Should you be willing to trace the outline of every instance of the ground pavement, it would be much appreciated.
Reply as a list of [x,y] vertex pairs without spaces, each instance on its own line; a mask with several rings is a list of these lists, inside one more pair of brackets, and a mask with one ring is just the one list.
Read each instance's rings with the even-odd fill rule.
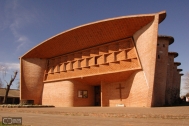
[[22,121],[23,125],[32,126],[88,126],[112,126],[116,125],[125,126],[142,126],[140,125],[147,126],[188,126],[189,124],[189,106],[184,106],[182,107],[165,107],[143,108],[137,108],[115,107],[75,107],[53,108],[0,108],[0,122],[2,118],[3,117],[22,117]]

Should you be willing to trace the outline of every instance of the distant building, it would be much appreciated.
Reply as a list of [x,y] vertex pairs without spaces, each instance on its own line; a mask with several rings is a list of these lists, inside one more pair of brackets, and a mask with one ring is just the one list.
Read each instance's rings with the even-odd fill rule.
[[181,69],[176,68],[181,64],[179,62],[175,62],[174,58],[178,56],[178,53],[168,51],[169,45],[174,42],[174,38],[170,36],[158,35],[158,26],[166,17],[165,11],[153,14],[149,14],[126,16],[108,19],[87,24],[71,29],[56,35],[48,39],[36,46],[20,57],[21,69],[20,67],[21,75],[21,99],[34,100],[34,104],[42,104],[53,105],[59,107],[90,106],[100,106],[104,107],[108,106],[143,107],[163,106],[167,104],[173,104],[176,99],[179,98],[180,90],[180,79],[182,74],[180,74]]
[[186,96],[186,102],[189,102],[189,93],[187,93]]
[[[7,104],[19,104],[20,100],[20,91],[16,89],[10,89],[9,91],[7,100]],[[0,88],[0,104],[4,103],[3,102],[6,91],[5,88]]]

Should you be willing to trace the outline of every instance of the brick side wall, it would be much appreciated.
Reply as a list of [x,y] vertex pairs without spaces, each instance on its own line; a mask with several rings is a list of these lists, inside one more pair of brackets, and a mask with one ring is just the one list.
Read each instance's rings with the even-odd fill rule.
[[42,97],[43,85],[43,78],[45,69],[46,61],[47,60],[34,58],[26,59],[22,59],[21,57],[21,92],[20,99],[23,99],[34,100],[34,104],[41,104]]
[[[143,71],[138,71],[134,73],[125,81],[112,83],[108,83],[102,82],[102,106],[107,106],[114,107],[118,104],[123,104],[127,107],[142,107],[147,106],[148,94],[148,86],[145,79]],[[122,87],[125,89],[121,89],[121,99],[120,96],[120,90],[116,88],[119,88],[119,84],[121,84],[121,88]]]
[[138,31],[133,35],[134,40],[136,44],[136,49],[138,53],[139,57],[147,82],[149,86],[148,97],[148,107],[153,106],[154,106],[154,103],[152,101],[152,96],[154,83],[155,69],[156,60],[157,44],[158,26],[159,15],[156,15],[154,21],[145,26]]

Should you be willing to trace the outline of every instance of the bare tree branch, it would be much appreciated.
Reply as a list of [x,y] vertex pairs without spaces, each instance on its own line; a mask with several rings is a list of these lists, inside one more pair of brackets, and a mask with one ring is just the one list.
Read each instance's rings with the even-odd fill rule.
[[6,83],[8,86],[8,82],[5,80],[4,80]]
[[8,83],[7,84],[6,92],[4,97],[3,104],[6,104],[7,103],[7,99],[10,88],[10,87],[15,79],[17,75],[18,71],[15,71],[14,74],[13,78],[12,76],[10,82]]
[[2,88],[4,84],[3,83],[1,80],[1,77],[0,80],[0,88]]
[[17,88],[19,91],[20,87],[20,81],[18,81],[17,84]]
[[189,72],[187,72],[184,76],[184,85],[185,83],[184,88],[189,90]]
[[3,79],[6,75],[8,69],[9,68],[5,65],[0,64],[0,71],[3,77]]
[[[6,104],[7,103],[7,99],[10,88],[17,75],[18,71],[14,71],[14,76],[11,76],[11,78],[9,82],[9,83],[4,79],[8,70],[8,67],[5,65],[0,64],[0,73],[2,74],[3,78],[6,83],[7,84],[5,89],[6,91],[5,95],[4,96],[3,104]],[[3,84],[0,77],[0,86],[1,88]]]

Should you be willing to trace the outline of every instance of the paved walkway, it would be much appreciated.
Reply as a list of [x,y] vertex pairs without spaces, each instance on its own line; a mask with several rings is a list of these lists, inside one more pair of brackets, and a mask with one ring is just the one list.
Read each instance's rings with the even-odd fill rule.
[[149,126],[153,125],[161,126],[165,125],[176,126],[180,125],[183,126],[188,126],[189,122],[189,106],[184,106],[186,107],[171,107],[149,108],[133,108],[111,107],[77,107],[69,108],[71,107],[59,108],[0,108],[0,118],[9,116],[10,117],[22,117],[24,125],[41,126],[55,125],[60,126],[96,126],[106,126],[113,125],[130,126],[149,125]]

